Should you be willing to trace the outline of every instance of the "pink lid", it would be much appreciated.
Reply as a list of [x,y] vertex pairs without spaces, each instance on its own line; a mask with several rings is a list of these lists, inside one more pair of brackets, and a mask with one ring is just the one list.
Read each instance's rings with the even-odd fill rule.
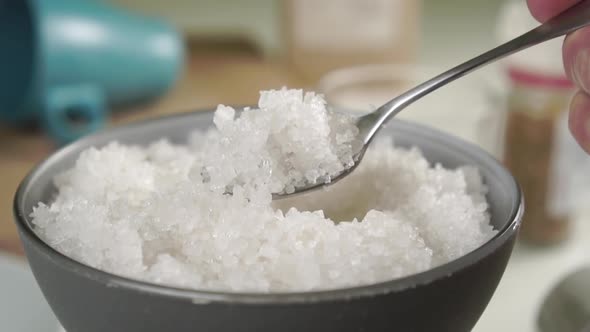
[[531,86],[561,89],[572,89],[575,85],[565,76],[560,76],[543,74],[537,73],[530,71],[509,67],[508,72],[509,77],[512,82]]

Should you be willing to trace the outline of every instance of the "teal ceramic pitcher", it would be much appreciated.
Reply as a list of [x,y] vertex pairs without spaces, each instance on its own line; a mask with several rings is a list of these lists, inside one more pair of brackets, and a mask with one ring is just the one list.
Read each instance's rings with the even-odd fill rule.
[[131,14],[100,1],[82,0],[0,0],[0,121],[17,126],[36,121],[56,140],[61,143],[67,142],[103,127],[109,107],[152,99],[161,95],[171,87],[181,72],[184,51],[181,37],[175,29],[160,21]]

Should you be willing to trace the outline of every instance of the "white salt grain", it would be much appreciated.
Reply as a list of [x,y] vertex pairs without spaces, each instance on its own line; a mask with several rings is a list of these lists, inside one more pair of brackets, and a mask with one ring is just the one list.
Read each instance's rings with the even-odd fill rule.
[[66,255],[99,269],[129,277],[169,285],[199,289],[266,292],[316,290],[374,283],[423,271],[470,252],[496,234],[489,224],[484,186],[477,170],[471,167],[449,170],[428,163],[417,149],[395,148],[387,138],[377,142],[354,173],[328,190],[293,199],[272,202],[271,193],[290,190],[307,182],[325,181],[352,164],[351,143],[358,132],[351,119],[328,111],[322,96],[296,90],[262,91],[258,109],[246,110],[238,115],[231,107],[219,106],[214,119],[215,128],[206,133],[193,133],[186,146],[174,145],[162,139],[145,148],[126,146],[114,142],[100,149],[90,149],[82,153],[73,168],[56,177],[57,197],[50,205],[39,204],[32,214],[37,231],[47,243]]
[[327,111],[324,98],[311,92],[284,89],[276,91],[261,91],[258,109],[250,109],[243,111],[238,118],[233,108],[221,105],[217,109],[214,119],[216,130],[205,139],[201,153],[205,167],[201,170],[213,191],[220,189],[231,191],[235,185],[247,187],[270,184],[271,193],[292,192],[296,188],[308,184],[323,183],[354,164],[352,156],[352,143],[358,131],[351,117]]

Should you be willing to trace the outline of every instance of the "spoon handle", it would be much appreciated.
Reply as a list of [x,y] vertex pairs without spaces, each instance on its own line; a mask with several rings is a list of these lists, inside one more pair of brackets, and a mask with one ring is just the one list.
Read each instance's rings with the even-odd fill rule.
[[590,24],[590,0],[584,0],[568,9],[536,28],[516,38],[459,65],[415,87],[391,100],[373,112],[361,118],[358,124],[365,144],[369,143],[375,134],[384,123],[410,104],[431,92],[485,65],[524,49],[566,34]]

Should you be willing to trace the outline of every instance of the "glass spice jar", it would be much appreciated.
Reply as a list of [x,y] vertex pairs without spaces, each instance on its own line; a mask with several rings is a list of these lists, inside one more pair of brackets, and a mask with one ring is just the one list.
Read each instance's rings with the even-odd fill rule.
[[549,245],[559,243],[567,238],[571,224],[568,209],[558,208],[554,203],[564,189],[560,184],[568,180],[558,176],[564,173],[555,166],[565,164],[554,161],[560,156],[560,136],[568,133],[561,128],[574,90],[571,82],[565,77],[552,77],[534,72],[510,68],[508,72],[510,84],[507,101],[508,114],[507,118],[504,151],[505,163],[518,181],[523,191],[527,208],[523,220],[520,236],[521,240],[527,243],[539,245]]

